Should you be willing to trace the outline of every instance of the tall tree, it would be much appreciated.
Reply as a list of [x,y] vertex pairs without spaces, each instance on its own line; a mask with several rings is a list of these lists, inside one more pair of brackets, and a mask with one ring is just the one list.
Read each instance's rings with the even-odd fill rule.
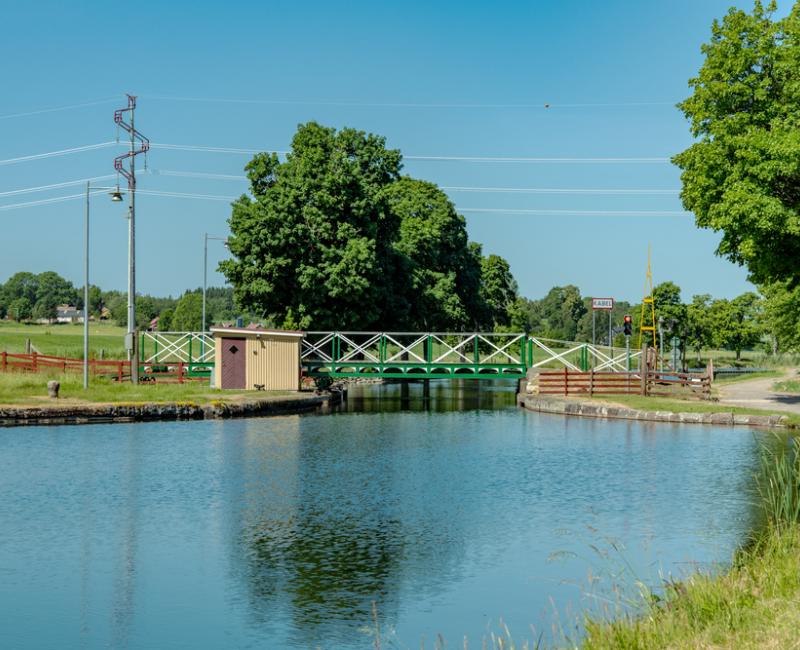
[[773,351],[800,351],[800,285],[792,287],[785,281],[762,286],[760,290],[764,297],[764,318],[765,328],[773,340]]
[[502,257],[493,254],[481,259],[481,297],[486,304],[493,329],[506,328],[510,325],[513,308],[517,297],[518,286],[511,272],[509,263]]
[[736,361],[740,360],[742,350],[754,346],[760,341],[763,331],[759,323],[761,308],[761,304],[759,296],[753,292],[748,292],[730,300],[723,299],[715,300],[710,307],[710,317],[713,323],[715,343],[736,352]]
[[698,364],[701,360],[701,351],[714,343],[714,326],[711,313],[711,296],[707,294],[693,296],[692,301],[686,308],[686,344],[695,352]]
[[391,322],[395,306],[390,288],[397,264],[392,246],[399,224],[387,205],[384,189],[399,177],[401,158],[399,151],[387,149],[383,138],[351,129],[334,130],[312,122],[299,127],[285,162],[280,163],[276,154],[258,154],[246,167],[253,199],[244,195],[233,204],[229,249],[235,258],[221,262],[220,269],[235,288],[236,301],[244,308],[264,313],[281,325],[291,313],[301,326],[325,329],[368,328]]
[[385,194],[388,207],[398,220],[398,235],[393,245],[397,267],[401,272],[394,277],[393,290],[398,297],[399,315],[407,328],[430,330],[459,330],[472,326],[470,305],[480,291],[481,272],[468,245],[465,219],[457,213],[447,195],[432,183],[405,177],[387,187]]
[[202,327],[202,296],[194,292],[187,292],[182,296],[178,302],[171,319],[171,329],[174,331],[201,331],[206,329]]
[[673,160],[682,170],[682,200],[685,208],[694,212],[697,225],[723,233],[717,253],[747,267],[753,280],[759,283],[781,280],[800,282],[800,158],[800,84],[797,79],[800,68],[800,3],[796,4],[785,19],[773,20],[774,2],[766,6],[756,1],[752,14],[732,8],[721,22],[714,21],[710,42],[702,47],[705,60],[697,76],[689,81],[694,94],[679,105],[690,122],[692,134],[699,140]]

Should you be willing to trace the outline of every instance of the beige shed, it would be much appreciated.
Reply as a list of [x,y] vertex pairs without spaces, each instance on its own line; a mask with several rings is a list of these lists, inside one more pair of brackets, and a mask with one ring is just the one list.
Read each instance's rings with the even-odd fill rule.
[[211,329],[215,339],[215,386],[226,389],[300,390],[300,352],[304,332],[262,329],[220,327]]

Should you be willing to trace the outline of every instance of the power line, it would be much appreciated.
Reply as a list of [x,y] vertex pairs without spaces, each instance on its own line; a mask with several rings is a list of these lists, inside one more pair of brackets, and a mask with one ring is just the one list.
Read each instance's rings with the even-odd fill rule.
[[[439,186],[442,190],[450,192],[499,193],[544,194],[568,195],[573,194],[598,195],[655,195],[674,196],[680,193],[680,189],[636,188],[532,188],[498,187],[450,186]],[[246,176],[242,175],[155,169],[149,169],[149,173],[158,176],[164,176],[245,182],[249,180]]]
[[[538,209],[482,208],[469,208],[455,207],[456,211],[467,213],[490,214],[561,216],[645,216],[649,217],[666,216],[689,216],[691,212],[679,211],[625,210],[584,210]],[[136,190],[141,194],[163,197],[233,202],[239,197],[215,195],[149,190]],[[61,202],[86,197],[84,193],[8,205],[0,206],[0,211]],[[100,191],[92,193],[100,194],[104,192]]]
[[[635,163],[640,164],[667,163],[671,160],[667,157],[514,157],[492,156],[435,156],[403,155],[404,160],[429,161],[447,161],[489,163],[557,163],[606,164]],[[195,152],[240,154],[251,155],[264,152],[266,149],[257,149],[175,144],[165,143],[151,143],[150,148]],[[115,140],[101,143],[80,146],[67,149],[0,160],[0,166],[16,163],[67,155],[119,145]],[[281,150],[272,152],[280,155],[287,155],[290,151]]]
[[150,190],[143,190],[137,189],[137,193],[141,194],[157,196],[180,198],[201,199],[219,201],[232,201],[240,197],[233,197],[217,195],[200,194]]
[[67,155],[109,147],[118,144],[114,141],[81,146],[62,150],[18,157],[4,160],[0,160],[0,166],[35,160]]
[[351,107],[394,108],[438,108],[493,109],[503,108],[520,109],[583,108],[606,107],[636,107],[659,106],[675,106],[676,102],[650,101],[620,102],[560,103],[541,102],[537,103],[486,103],[410,102],[373,102],[351,101],[284,99],[253,99],[231,98],[187,97],[154,95],[143,95],[148,99],[182,102],[211,103],[222,103],[250,105],[299,105]]
[[15,190],[0,192],[0,197],[18,195],[63,188],[72,186],[85,184],[87,182],[113,179],[117,175],[111,174],[110,175],[91,177],[92,178],[79,179],[52,184]]
[[62,106],[39,109],[16,113],[3,115],[0,115],[0,120],[37,115],[42,114],[61,111],[93,106],[109,103],[116,101],[115,98],[98,99],[81,103]]
[[[4,205],[0,206],[0,211],[5,211],[13,209],[18,209],[42,205],[62,202],[86,197],[86,192],[81,192],[83,193],[32,201],[14,204]],[[102,191],[98,191],[89,193],[92,195],[105,193]]]
[[690,216],[692,213],[684,211],[661,211],[639,210],[596,210],[530,209],[486,208],[468,208],[456,207],[457,212],[521,214],[528,214],[558,216],[562,215],[566,216],[573,215],[608,216]]
[[[615,163],[670,163],[670,157],[515,157],[493,156],[435,156],[403,155],[404,160],[431,161],[449,161],[495,163],[594,163],[598,164]],[[167,143],[151,143],[152,148],[186,151],[214,153],[247,154],[255,154],[268,151],[264,149],[237,148],[229,147],[214,147],[202,145],[190,145]],[[287,155],[290,151],[271,151],[280,155]]]
[[669,189],[624,189],[614,188],[610,189],[596,188],[518,188],[496,187],[440,186],[440,189],[450,192],[496,193],[544,194],[571,195],[575,194],[596,195],[678,195],[681,190]]
[[[674,196],[679,194],[679,190],[673,189],[603,188],[527,188],[505,187],[439,186],[443,190],[449,192],[482,193],[496,193],[554,195],[587,195]],[[244,182],[248,180],[246,176],[239,175],[171,170],[149,169],[141,172],[154,176],[158,176]],[[4,197],[57,189],[84,184],[88,181],[99,181],[112,179],[116,176],[111,174],[39,186],[0,192],[0,197]],[[232,197],[219,197],[219,200],[227,200]],[[154,191],[139,190],[145,193]]]

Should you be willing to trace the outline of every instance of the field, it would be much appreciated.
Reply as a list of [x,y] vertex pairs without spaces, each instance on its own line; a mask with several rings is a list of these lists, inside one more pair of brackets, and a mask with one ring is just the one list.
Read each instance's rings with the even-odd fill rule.
[[[247,399],[271,399],[284,397],[296,394],[286,391],[255,392],[251,391],[222,391],[211,388],[206,382],[177,383],[144,383],[135,386],[127,382],[120,383],[103,378],[91,378],[90,388],[84,392],[81,373],[0,373],[0,406],[47,406],[52,405],[65,406],[87,404],[189,402],[202,405],[215,401],[235,402]],[[60,398],[56,401],[47,397],[47,381],[55,379],[61,382]]]
[[[38,353],[73,358],[83,358],[83,324],[56,324],[52,325],[24,324],[8,321],[0,321],[0,350],[15,353],[23,353],[28,338]],[[124,341],[125,329],[108,323],[90,322],[89,333],[90,358],[125,359]]]

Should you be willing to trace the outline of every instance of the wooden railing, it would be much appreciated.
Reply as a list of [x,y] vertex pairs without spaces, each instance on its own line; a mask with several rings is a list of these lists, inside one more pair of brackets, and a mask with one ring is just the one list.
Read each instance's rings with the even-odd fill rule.
[[[3,351],[0,355],[0,371],[5,372],[15,371],[24,372],[82,372],[84,364],[83,359],[77,359],[38,354],[16,354]],[[207,377],[191,376],[191,365],[183,362],[171,363],[143,363],[139,364],[140,372],[140,382],[145,383],[183,383],[187,381],[208,381]],[[88,360],[89,372],[94,376],[102,376],[119,382],[130,380],[130,362],[126,360]]]
[[685,398],[709,399],[711,394],[711,379],[707,374],[680,373],[668,371],[628,372],[617,372],[573,371],[565,368],[558,371],[545,371],[538,374],[535,380],[538,384],[538,393],[545,395],[629,395],[671,396]]

